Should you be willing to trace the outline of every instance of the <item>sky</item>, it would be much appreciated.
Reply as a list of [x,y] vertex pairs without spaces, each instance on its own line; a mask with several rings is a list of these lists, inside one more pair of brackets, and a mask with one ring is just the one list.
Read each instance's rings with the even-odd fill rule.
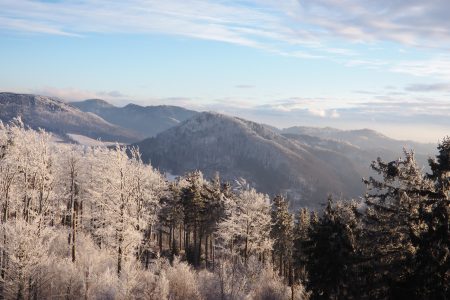
[[280,127],[295,126],[329,126],[344,129],[371,128],[395,138],[435,143],[450,132],[450,0],[243,0],[239,1],[219,0],[42,0],[38,1],[0,0],[0,91],[31,93],[59,97],[67,101],[100,98],[119,106],[131,102],[143,105],[177,105],[198,110],[211,110],[238,116]]

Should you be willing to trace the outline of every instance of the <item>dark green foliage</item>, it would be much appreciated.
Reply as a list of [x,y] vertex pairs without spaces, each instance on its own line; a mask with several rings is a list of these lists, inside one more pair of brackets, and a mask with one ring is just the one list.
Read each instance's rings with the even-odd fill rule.
[[[194,172],[187,175],[186,178],[188,186],[182,189],[182,194],[181,198],[184,211],[184,221],[186,233],[187,233],[186,254],[188,261],[195,266],[199,266],[201,257],[201,241],[203,233],[203,222],[205,215],[205,207],[206,205],[205,200],[202,196],[203,180],[202,176],[200,172]],[[191,232],[193,236],[192,243],[190,240],[190,236]]]
[[355,267],[357,260],[357,250],[356,239],[358,222],[355,216],[355,211],[356,207],[352,204],[346,203],[342,203],[334,204],[330,198],[327,206],[319,221],[311,226],[308,243],[304,244],[305,249],[303,250],[306,255],[306,268],[308,275],[308,280],[307,285],[312,293],[312,299],[348,299],[355,298],[353,285],[356,278]]
[[305,267],[307,260],[307,255],[306,250],[307,244],[309,240],[309,234],[311,230],[312,222],[311,218],[311,214],[307,208],[303,208],[298,211],[296,217],[295,224],[293,234],[294,241],[293,246],[293,257],[294,279],[302,281],[307,281],[307,276]]
[[278,266],[280,275],[284,275],[290,279],[291,279],[291,268],[292,264],[291,260],[293,248],[293,218],[288,209],[288,205],[285,199],[281,196],[276,196],[272,205],[272,221],[271,236],[274,242],[273,246],[274,260],[279,262],[274,264]]
[[373,284],[368,291],[370,297],[399,299],[407,296],[411,299],[448,299],[450,270],[449,259],[449,171],[450,143],[447,137],[438,147],[439,153],[436,159],[429,159],[432,174],[423,175],[416,163],[412,152],[405,152],[405,158],[385,164],[380,159],[372,164],[372,168],[384,179],[380,182],[372,178],[365,182],[369,185],[371,193],[366,196],[366,202],[369,207],[365,216],[365,238],[362,242],[367,260],[368,277]]
[[417,227],[418,213],[421,200],[421,191],[431,188],[430,182],[424,178],[416,164],[413,153],[405,151],[405,158],[386,163],[380,159],[372,163],[372,169],[382,177],[382,182],[371,178],[365,181],[369,190],[366,196],[366,203],[368,208],[364,217],[365,227],[363,245],[364,255],[368,262],[366,266],[368,270],[366,275],[371,284],[369,291],[369,296],[379,298],[396,297],[395,295],[410,292],[410,279],[414,271],[413,262],[416,249],[413,244],[412,235]]

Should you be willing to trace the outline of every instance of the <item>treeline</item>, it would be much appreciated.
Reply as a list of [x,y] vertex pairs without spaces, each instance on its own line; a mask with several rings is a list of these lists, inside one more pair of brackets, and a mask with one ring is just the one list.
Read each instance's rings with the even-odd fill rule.
[[413,152],[405,152],[404,158],[388,163],[379,159],[371,164],[377,176],[365,180],[369,191],[359,201],[334,201],[330,198],[323,212],[310,211],[306,208],[290,213],[287,200],[280,195],[273,199],[250,188],[242,179],[232,184],[221,181],[219,175],[208,181],[200,172],[192,172],[171,182],[150,166],[143,163],[137,149],[99,147],[95,148],[54,143],[49,133],[26,130],[18,119],[14,124],[0,126],[0,299],[344,299],[449,299],[449,235],[450,139],[444,139],[438,147],[439,155],[430,161],[431,173],[425,175],[415,162]]

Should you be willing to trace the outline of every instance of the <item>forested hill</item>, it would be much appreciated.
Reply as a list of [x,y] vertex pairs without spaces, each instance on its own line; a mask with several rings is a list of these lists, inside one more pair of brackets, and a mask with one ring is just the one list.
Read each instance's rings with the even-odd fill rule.
[[186,172],[198,169],[205,173],[206,177],[212,177],[217,171],[224,180],[233,180],[240,177],[244,178],[252,185],[264,192],[274,195],[278,193],[287,194],[292,201],[293,207],[302,205],[315,206],[324,201],[329,193],[350,197],[361,195],[364,186],[361,182],[362,176],[357,167],[349,158],[335,151],[322,148],[314,148],[297,140],[288,138],[273,131],[266,126],[238,118],[210,112],[204,112],[160,134],[156,137],[148,139],[136,144],[142,153],[144,160],[151,162],[153,166],[170,173],[180,175]]

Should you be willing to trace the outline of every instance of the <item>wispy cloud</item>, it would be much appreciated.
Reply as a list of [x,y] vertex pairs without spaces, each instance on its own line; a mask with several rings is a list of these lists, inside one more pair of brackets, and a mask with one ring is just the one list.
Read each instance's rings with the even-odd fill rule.
[[394,72],[412,75],[419,77],[429,77],[438,78],[442,80],[450,80],[450,56],[446,55],[439,55],[430,59],[412,60],[408,60],[401,62],[396,63],[392,65],[389,69]]
[[47,34],[83,36],[92,33],[160,33],[227,42],[263,49],[277,53],[306,58],[320,58],[332,56],[351,58],[351,65],[379,65],[377,61],[370,61],[355,58],[361,54],[348,47],[336,47],[334,42],[339,38],[351,43],[389,41],[411,46],[423,47],[422,45],[445,48],[450,44],[450,19],[445,15],[450,9],[450,1],[423,1],[419,0],[403,1],[381,0],[377,1],[365,0],[263,0],[232,1],[194,0],[140,0],[120,1],[102,0],[58,1],[0,0],[0,27],[8,30]]
[[432,84],[412,84],[406,87],[405,88],[406,91],[419,92],[450,92],[450,83],[436,83]]
[[116,90],[110,91],[98,91],[86,90],[75,88],[67,87],[69,88],[61,88],[46,86],[48,87],[44,87],[18,91],[19,92],[31,93],[46,96],[56,97],[61,99],[65,101],[77,101],[96,98],[107,100],[114,104],[120,105],[125,104],[129,102],[131,97],[121,92]]
[[236,85],[235,88],[242,89],[252,89],[256,87],[254,85],[244,84],[238,84],[240,85]]

